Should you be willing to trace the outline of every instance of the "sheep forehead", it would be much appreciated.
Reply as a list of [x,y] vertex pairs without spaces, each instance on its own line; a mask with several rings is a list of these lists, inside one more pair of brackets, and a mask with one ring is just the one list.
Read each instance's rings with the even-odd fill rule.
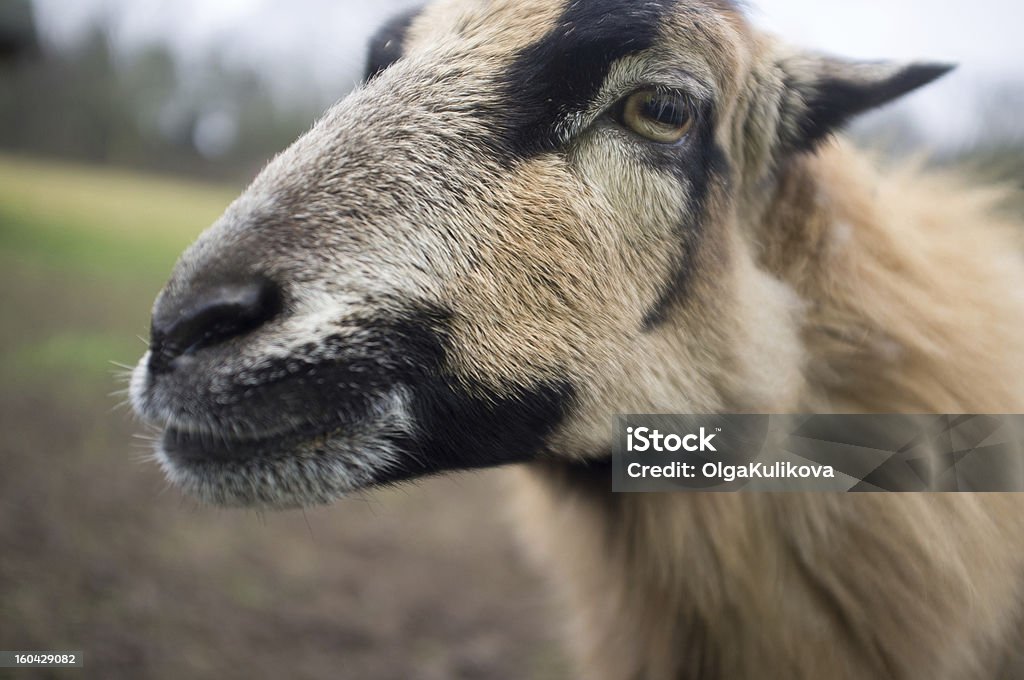
[[567,2],[562,0],[491,1],[487,0],[439,0],[429,4],[411,26],[405,41],[406,51],[412,51],[457,41],[480,45],[492,54],[509,54],[539,40],[555,25]]
[[[302,186],[308,188],[316,179],[311,169],[328,167],[342,157],[360,165],[373,159],[356,157],[356,149],[347,143],[352,137],[388,137],[377,149],[395,148],[397,138],[408,138],[420,157],[428,147],[454,147],[458,140],[477,139],[506,157],[485,159],[506,165],[509,160],[522,161],[555,148],[568,120],[579,123],[596,110],[599,93],[607,99],[624,93],[609,84],[611,74],[629,71],[634,85],[643,82],[644,73],[655,68],[675,68],[696,75],[706,91],[728,91],[726,84],[738,75],[732,60],[743,23],[724,0],[438,0],[430,4],[414,19],[403,40],[403,62],[391,69],[386,86],[364,89],[328,113],[315,130],[285,155]],[[368,143],[359,152],[377,153]],[[384,165],[396,167],[393,153]],[[647,51],[657,55],[650,58],[635,55]]]
[[436,0],[427,5],[411,24],[404,40],[405,54],[431,50],[470,52],[481,63],[502,65],[547,40],[570,42],[578,38],[618,40],[625,48],[631,45],[642,49],[652,34],[665,34],[664,42],[674,42],[670,34],[681,32],[690,33],[690,46],[707,51],[720,41],[727,26],[747,33],[746,21],[730,0]]

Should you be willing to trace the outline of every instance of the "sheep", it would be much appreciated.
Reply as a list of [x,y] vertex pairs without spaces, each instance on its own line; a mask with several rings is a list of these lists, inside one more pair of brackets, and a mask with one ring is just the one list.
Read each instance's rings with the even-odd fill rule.
[[1024,259],[1013,234],[1021,225],[997,211],[995,193],[944,174],[884,170],[838,136],[847,120],[931,82],[949,69],[941,64],[860,63],[796,49],[756,30],[729,0],[440,0],[390,22],[371,45],[367,80],[268,165],[216,223],[185,251],[154,306],[151,345],[132,376],[132,401],[138,413],[164,430],[156,454],[168,477],[187,492],[214,504],[291,507],[330,502],[352,491],[455,470],[511,465],[520,530],[531,553],[561,595],[581,678],[992,678],[1023,641],[1024,500],[1012,495],[612,494],[606,472],[615,413],[963,413],[1024,411]]

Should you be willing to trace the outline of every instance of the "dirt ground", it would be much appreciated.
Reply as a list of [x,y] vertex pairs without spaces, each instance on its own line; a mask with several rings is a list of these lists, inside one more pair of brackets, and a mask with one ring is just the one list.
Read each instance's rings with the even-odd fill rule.
[[502,512],[502,471],[438,479],[350,499],[328,508],[279,515],[201,508],[166,486],[156,465],[145,460],[147,442],[132,438],[139,428],[110,392],[118,386],[104,357],[139,354],[149,305],[158,283],[115,280],[0,254],[0,308],[6,320],[0,332],[0,572],[0,650],[74,649],[84,651],[86,671],[0,671],[0,678],[67,677],[179,679],[183,678],[540,679],[565,677],[567,672],[543,583],[524,564]]

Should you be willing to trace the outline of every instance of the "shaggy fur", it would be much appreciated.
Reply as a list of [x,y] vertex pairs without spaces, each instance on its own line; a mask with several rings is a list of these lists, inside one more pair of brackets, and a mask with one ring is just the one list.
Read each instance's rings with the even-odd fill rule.
[[[165,432],[156,456],[172,480],[201,499],[222,504],[286,507],[329,501],[353,490],[451,470],[518,463],[519,524],[539,562],[564,595],[582,676],[589,679],[750,678],[990,678],[1015,672],[1008,655],[1021,647],[1024,600],[1024,500],[1012,495],[614,495],[600,471],[610,452],[612,414],[654,412],[1024,412],[1024,267],[1016,224],[997,215],[998,191],[971,188],[955,178],[904,170],[881,170],[831,134],[852,116],[901,96],[946,72],[945,65],[856,63],[791,48],[753,30],[726,0],[441,0],[389,23],[372,47],[367,81],[275,160],[182,258],[155,306],[153,344],[132,378],[133,405]],[[619,113],[630,95],[648,89],[686,101],[690,130],[676,143],[659,143],[630,129]]]
[[[606,482],[558,465],[539,465],[521,475],[520,487],[523,536],[566,594],[576,648],[587,678],[1024,678],[1021,629],[1024,526],[1021,497],[1013,495],[612,495]],[[808,356],[798,409],[822,412],[1019,412],[1022,407],[1020,324],[1024,283],[1018,225],[995,215],[1000,191],[968,188],[957,178],[906,170],[881,174],[848,147],[833,144],[792,164],[757,231],[760,264],[798,293],[807,306],[800,332]]]

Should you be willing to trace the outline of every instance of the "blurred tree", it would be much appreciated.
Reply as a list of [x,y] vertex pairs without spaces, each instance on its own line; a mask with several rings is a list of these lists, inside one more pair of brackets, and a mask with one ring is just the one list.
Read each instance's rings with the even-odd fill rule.
[[[42,50],[36,59],[0,63],[0,147],[19,152],[61,156],[87,161],[235,179],[249,178],[269,157],[304,131],[319,112],[318,96],[282,100],[273,96],[266,79],[252,69],[230,65],[216,51],[197,57],[186,79],[168,46],[156,43],[127,54],[113,52],[106,28],[97,24],[70,48]],[[7,0],[0,0],[0,8],[8,12]]]
[[32,9],[31,0],[3,0],[0,4],[0,61],[7,61],[28,54],[35,53],[39,47]]

